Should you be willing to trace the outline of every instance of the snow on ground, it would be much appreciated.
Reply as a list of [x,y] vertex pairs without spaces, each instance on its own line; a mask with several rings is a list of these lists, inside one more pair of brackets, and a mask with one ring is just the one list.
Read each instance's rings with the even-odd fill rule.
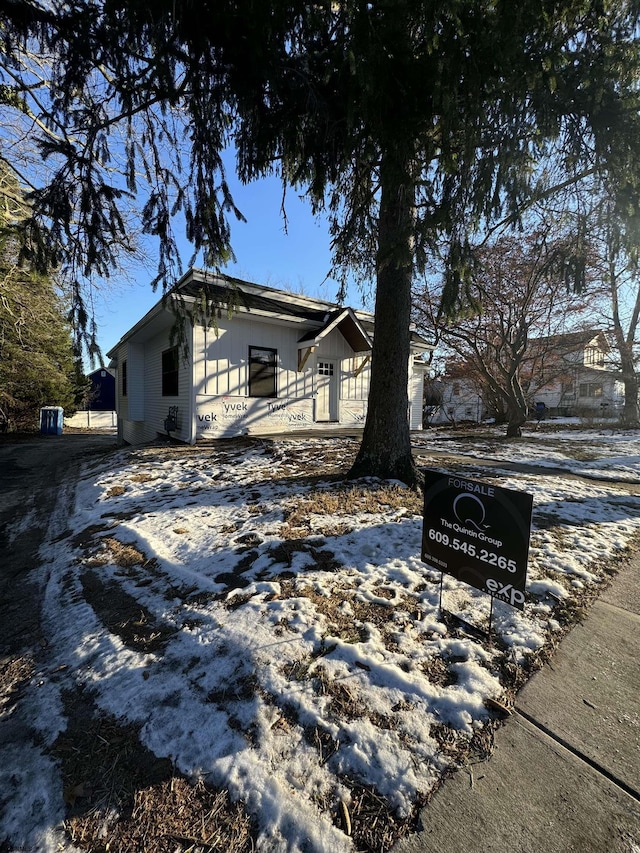
[[566,418],[543,423],[540,427],[527,430],[526,441],[519,439],[504,441],[505,426],[497,426],[472,432],[462,444],[454,431],[436,429],[426,432],[416,440],[416,445],[443,451],[546,467],[559,467],[576,474],[620,481],[637,482],[640,468],[640,437],[637,430],[624,431],[605,427],[587,431],[567,428],[578,419]]
[[[91,690],[98,708],[140,728],[140,740],[157,755],[169,757],[181,772],[228,789],[234,799],[241,799],[259,826],[259,850],[351,851],[352,842],[333,821],[339,800],[349,804],[354,781],[373,786],[399,817],[408,815],[417,796],[430,790],[463,749],[490,717],[484,700],[504,698],[503,664],[523,664],[561,628],[557,607],[606,578],[605,566],[640,533],[640,499],[611,480],[640,481],[640,438],[637,433],[536,433],[519,442],[459,439],[440,430],[418,438],[419,448],[562,468],[601,480],[478,469],[479,478],[535,495],[528,579],[529,600],[523,612],[495,602],[492,627],[501,641],[492,645],[468,632],[456,632],[442,620],[438,607],[440,576],[420,562],[422,522],[417,505],[371,508],[355,496],[381,485],[367,480],[350,495],[326,481],[304,477],[327,450],[333,461],[349,458],[356,446],[350,439],[311,439],[177,449],[154,447],[122,451],[80,480],[66,538],[48,546],[45,624],[50,654],[47,669],[35,673],[30,686],[30,721],[43,747],[14,745],[1,754],[4,776],[12,782],[3,827],[16,849],[58,850],[65,807],[55,765],[45,749],[65,727],[62,692],[72,684]],[[157,643],[144,648],[109,630],[86,590],[97,586],[104,591],[122,590],[140,605],[140,621],[157,630]],[[444,576],[443,606],[477,626],[487,624],[488,596]]]

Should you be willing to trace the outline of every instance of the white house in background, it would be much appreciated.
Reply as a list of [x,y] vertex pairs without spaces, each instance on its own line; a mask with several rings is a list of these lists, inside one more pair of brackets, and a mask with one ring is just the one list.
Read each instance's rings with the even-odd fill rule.
[[480,422],[490,416],[483,398],[482,390],[471,380],[460,376],[451,377],[445,375],[440,379],[426,380],[425,409],[425,420],[432,424],[436,424],[468,422]]
[[530,343],[546,354],[538,359],[539,375],[535,378],[533,399],[534,403],[543,403],[551,414],[570,416],[593,417],[618,417],[624,406],[624,385],[619,372],[611,369],[611,346],[605,332],[601,330],[586,330],[543,338],[535,339]]
[[[166,301],[160,301],[124,335],[108,355],[117,372],[118,440],[133,444],[148,442],[167,432],[186,442],[248,434],[266,434],[291,430],[363,426],[366,417],[374,315],[314,298],[293,294],[193,268],[178,283]],[[424,376],[427,366],[420,358],[434,347],[412,331],[409,371],[409,420],[411,429],[421,429]],[[170,337],[177,318],[171,304],[181,300],[186,313],[187,358]],[[202,319],[203,292],[208,298],[208,304],[218,306],[213,324]]]
[[[600,330],[587,330],[532,339],[527,354],[530,361],[528,378],[526,361],[522,369],[523,388],[527,386],[531,414],[535,413],[536,404],[544,404],[547,416],[618,417],[624,405],[624,386],[619,373],[610,369],[611,347],[605,333]],[[478,422],[495,415],[481,385],[465,375],[464,366],[457,363],[454,375],[446,375],[427,384],[427,400],[430,392],[433,404],[428,408],[429,420],[433,423],[472,421]]]

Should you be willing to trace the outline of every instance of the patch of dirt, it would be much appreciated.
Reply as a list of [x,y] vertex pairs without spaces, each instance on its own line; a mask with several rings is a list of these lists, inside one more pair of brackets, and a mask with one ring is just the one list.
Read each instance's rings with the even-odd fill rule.
[[316,570],[332,572],[338,570],[343,566],[334,559],[334,553],[326,549],[320,549],[308,542],[301,539],[284,539],[276,546],[269,549],[268,555],[273,560],[272,564],[281,563],[291,567],[294,553],[307,553],[311,559],[308,568]]
[[34,672],[34,662],[31,654],[9,656],[0,662],[0,719],[11,712],[13,706],[32,677]]
[[76,848],[101,853],[209,853],[216,851],[246,853],[255,849],[253,827],[241,804],[232,804],[227,793],[206,785],[202,780],[191,782],[177,773],[168,759],[158,758],[140,743],[136,726],[123,726],[110,716],[99,713],[86,691],[79,690],[63,696],[68,723],[66,731],[59,736],[49,751],[60,762],[64,800],[68,807],[64,827],[67,835]]
[[130,595],[114,580],[101,578],[94,570],[87,570],[80,576],[85,599],[91,606],[110,633],[117,635],[127,647],[140,652],[149,652],[161,650],[168,640],[175,632],[174,628],[155,621],[153,614]]

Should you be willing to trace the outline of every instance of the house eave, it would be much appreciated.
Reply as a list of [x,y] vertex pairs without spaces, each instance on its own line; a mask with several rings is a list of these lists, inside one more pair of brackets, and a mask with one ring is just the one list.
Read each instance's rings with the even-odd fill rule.
[[134,340],[138,343],[143,343],[168,327],[175,321],[175,314],[171,309],[167,299],[158,302],[145,314],[143,318],[124,334],[120,339],[106,354],[108,358],[115,358],[118,350],[121,346]]
[[321,327],[304,335],[298,342],[298,350],[319,346],[322,340],[335,330],[340,332],[354,353],[369,353],[372,348],[372,341],[351,308],[334,311],[332,316],[328,317],[327,322]]

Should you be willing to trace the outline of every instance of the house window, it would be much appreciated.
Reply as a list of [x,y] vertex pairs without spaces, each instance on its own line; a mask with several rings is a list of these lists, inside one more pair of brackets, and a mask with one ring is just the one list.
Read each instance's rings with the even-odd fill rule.
[[318,375],[330,376],[334,376],[334,366],[333,362],[317,362],[317,371]]
[[579,396],[582,398],[597,398],[602,396],[603,392],[602,383],[580,383],[579,388]]
[[276,378],[277,350],[263,347],[249,347],[249,396],[273,398],[277,397]]
[[178,396],[179,390],[179,384],[178,380],[179,370],[179,352],[177,346],[162,352],[162,396]]
[[604,352],[594,347],[590,347],[585,350],[585,365],[591,365],[604,366]]
[[453,386],[452,393],[455,397],[460,395],[460,384],[458,383],[454,383]]
[[121,370],[121,393],[123,397],[126,397],[128,392],[127,383],[127,360],[123,360]]

